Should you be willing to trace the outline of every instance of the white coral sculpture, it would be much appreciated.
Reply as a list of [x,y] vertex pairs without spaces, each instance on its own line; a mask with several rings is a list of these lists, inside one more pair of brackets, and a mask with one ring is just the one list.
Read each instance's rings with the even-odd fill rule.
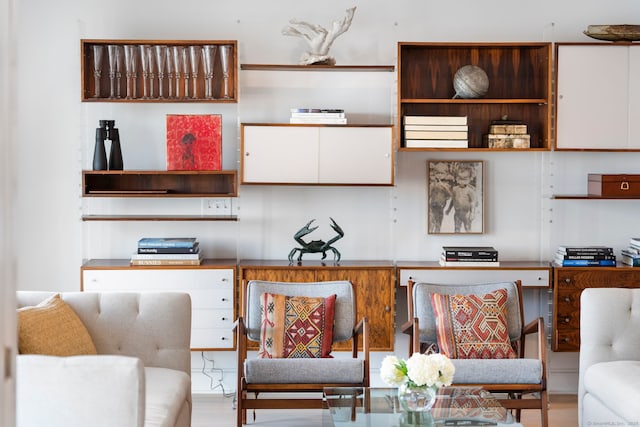
[[299,61],[300,65],[322,64],[331,65],[335,65],[335,59],[328,54],[331,47],[336,38],[347,31],[350,27],[356,8],[355,6],[346,10],[346,14],[344,18],[333,22],[330,31],[319,25],[314,25],[307,22],[298,20],[294,18],[289,21],[290,25],[283,28],[282,33],[284,35],[294,36],[303,38],[309,44],[309,50],[303,53]]

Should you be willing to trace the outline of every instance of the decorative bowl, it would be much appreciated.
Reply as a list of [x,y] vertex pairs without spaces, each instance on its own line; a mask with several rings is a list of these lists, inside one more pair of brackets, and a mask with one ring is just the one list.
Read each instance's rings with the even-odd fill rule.
[[640,25],[589,25],[584,34],[595,39],[609,41],[618,41],[631,42],[640,40]]
[[489,86],[489,80],[485,71],[480,67],[473,65],[465,65],[457,70],[454,76],[453,83],[455,94],[454,98],[478,98],[483,96],[487,93]]

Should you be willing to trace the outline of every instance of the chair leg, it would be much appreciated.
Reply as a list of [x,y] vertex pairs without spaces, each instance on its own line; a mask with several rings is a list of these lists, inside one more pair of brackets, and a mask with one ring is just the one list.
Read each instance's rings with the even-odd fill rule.
[[546,389],[540,393],[541,405],[541,427],[548,427],[548,401]]
[[236,410],[237,420],[237,427],[242,427],[244,423],[245,425],[246,423],[246,410],[243,405],[244,401],[244,393],[242,390],[238,390],[240,391],[237,391],[237,406]]

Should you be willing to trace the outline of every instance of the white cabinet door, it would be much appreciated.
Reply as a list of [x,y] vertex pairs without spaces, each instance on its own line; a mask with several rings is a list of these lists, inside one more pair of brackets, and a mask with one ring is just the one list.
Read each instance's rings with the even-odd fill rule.
[[388,185],[393,184],[393,131],[391,126],[334,127],[312,126],[243,125],[242,136],[242,184],[262,183],[283,184],[359,184],[370,185],[383,184]]
[[318,177],[318,128],[314,127],[255,126],[243,126],[242,183],[317,183]]
[[320,128],[319,165],[319,183],[361,184],[393,184],[392,156],[393,144],[392,127],[331,128]]
[[87,291],[107,292],[126,291],[131,292],[172,291],[189,293],[192,305],[192,317],[191,348],[195,350],[216,349],[233,349],[233,337],[232,328],[234,320],[234,274],[233,269],[86,269],[82,270],[82,290]]
[[[633,49],[628,46],[596,45],[567,45],[558,47],[557,100],[557,120],[556,147],[560,149],[619,149],[640,148],[639,138],[630,138],[629,106],[634,104],[637,112],[638,105],[638,81],[640,77],[638,65],[638,49]],[[635,87],[635,100],[630,102],[630,87]],[[631,66],[634,61],[636,69],[632,71]],[[634,59],[630,62],[632,50]]]

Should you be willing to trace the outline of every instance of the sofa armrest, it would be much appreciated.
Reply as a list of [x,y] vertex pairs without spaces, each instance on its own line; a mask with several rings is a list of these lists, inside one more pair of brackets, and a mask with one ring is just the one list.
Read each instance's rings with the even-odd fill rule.
[[16,390],[16,427],[79,427],[109,425],[143,427],[145,414],[145,385],[144,368],[139,358],[106,355],[62,357],[35,355],[21,355],[17,357]]

